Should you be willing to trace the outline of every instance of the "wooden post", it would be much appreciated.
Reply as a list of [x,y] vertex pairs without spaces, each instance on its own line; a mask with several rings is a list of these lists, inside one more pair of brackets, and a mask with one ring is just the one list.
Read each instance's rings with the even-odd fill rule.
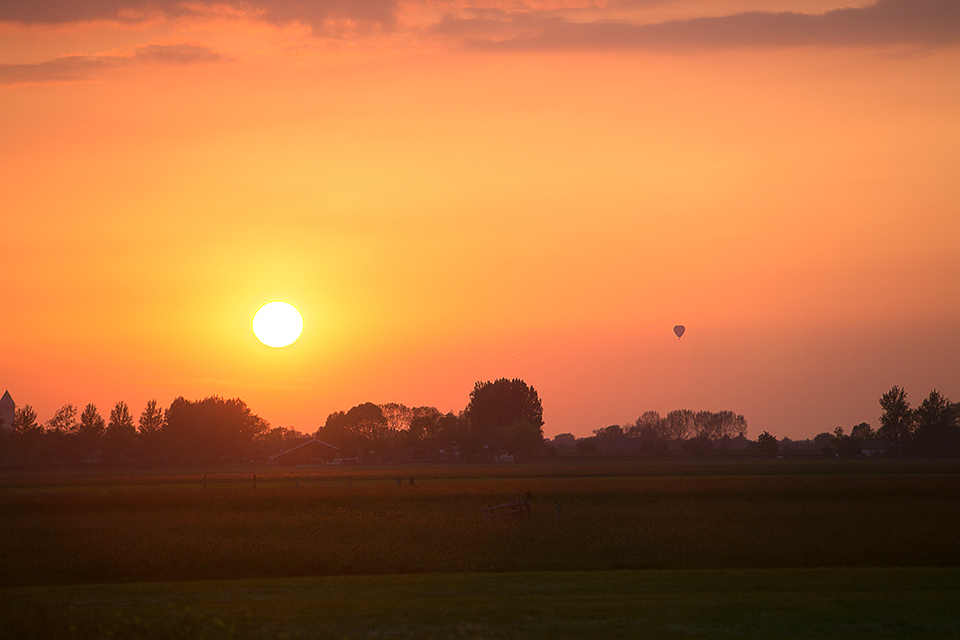
[[410,476],[409,479],[409,483],[412,487],[415,483],[415,480],[413,476]]
[[203,487],[205,491],[207,488],[207,477],[205,474],[203,477]]
[[296,490],[297,489],[299,490],[300,483],[299,482],[299,477],[295,477]]
[[398,487],[401,486],[402,482],[402,478],[401,477],[397,477],[396,480],[396,484]]
[[253,488],[256,489],[256,474],[254,474],[253,477]]
[[352,486],[352,480],[351,476],[347,476],[347,481],[348,487]]

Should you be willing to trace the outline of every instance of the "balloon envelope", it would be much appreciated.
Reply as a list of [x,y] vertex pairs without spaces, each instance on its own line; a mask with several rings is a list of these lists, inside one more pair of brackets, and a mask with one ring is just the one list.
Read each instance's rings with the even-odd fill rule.
[[678,339],[682,336],[685,331],[685,327],[682,325],[678,325],[674,327],[674,333],[677,335]]

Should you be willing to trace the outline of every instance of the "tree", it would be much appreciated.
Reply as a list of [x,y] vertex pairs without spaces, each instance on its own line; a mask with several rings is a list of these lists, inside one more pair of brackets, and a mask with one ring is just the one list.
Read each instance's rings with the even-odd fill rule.
[[666,419],[661,417],[659,413],[655,411],[646,411],[638,417],[634,424],[627,429],[627,435],[640,438],[647,442],[655,443],[669,438]]
[[855,457],[861,454],[861,440],[844,434],[842,426],[837,426],[834,431],[834,435],[831,441],[831,446],[837,455],[844,457]]
[[348,457],[351,452],[356,452],[356,456],[362,458],[371,450],[376,451],[388,448],[395,443],[390,431],[387,420],[380,406],[368,402],[354,407],[347,412],[338,411],[329,415],[324,425],[314,434],[319,438],[340,448]]
[[874,435],[875,435],[869,423],[863,422],[856,425],[852,428],[851,435],[854,438],[858,440],[862,443],[863,441],[873,439]]
[[240,398],[226,399],[213,395],[200,401],[189,401],[182,397],[175,399],[165,413],[165,422],[162,433],[162,438],[169,454],[175,459],[185,463],[210,462],[251,458],[255,452],[257,439],[269,430],[269,423],[253,413]]
[[137,433],[133,418],[126,403],[121,400],[116,403],[115,407],[111,410],[105,434],[109,458],[117,459],[128,458],[132,456],[136,445]]
[[602,428],[595,429],[593,432],[596,437],[604,438],[615,437],[624,437],[625,435],[623,428],[620,425],[615,424]]
[[36,411],[29,405],[25,405],[16,409],[13,422],[15,449],[15,454],[21,462],[29,462],[36,461],[44,445],[43,427],[38,424]]
[[25,405],[21,408],[16,408],[12,428],[18,433],[23,434],[34,431],[39,428],[37,424],[37,414],[31,405]]
[[926,455],[955,455],[960,452],[960,427],[956,407],[937,390],[933,390],[927,398],[919,405],[915,411],[914,447],[917,452]]
[[80,417],[79,427],[77,432],[83,455],[89,452],[85,450],[100,446],[101,441],[105,431],[106,423],[98,411],[96,406],[91,403],[86,406]]
[[74,433],[77,429],[77,408],[71,404],[65,404],[56,411],[53,416],[46,422],[46,429],[51,432],[58,434]]
[[779,452],[779,444],[777,438],[765,430],[757,438],[757,450],[761,455],[771,457],[776,456]]
[[906,392],[898,386],[894,386],[890,391],[882,395],[879,401],[882,409],[878,434],[882,438],[892,441],[895,451],[908,442],[912,434],[915,418],[914,413],[909,404]]
[[470,400],[464,412],[464,419],[469,426],[470,434],[476,445],[490,447],[491,452],[496,454],[507,452],[530,457],[537,455],[543,442],[543,408],[536,390],[522,380],[501,378],[493,382],[477,382],[470,396]]
[[666,432],[669,438],[679,441],[685,440],[692,435],[695,415],[693,411],[685,409],[670,411],[665,418],[666,426]]
[[150,399],[147,403],[139,418],[139,433],[143,436],[151,436],[161,431],[164,425],[164,412],[158,408],[156,399]]

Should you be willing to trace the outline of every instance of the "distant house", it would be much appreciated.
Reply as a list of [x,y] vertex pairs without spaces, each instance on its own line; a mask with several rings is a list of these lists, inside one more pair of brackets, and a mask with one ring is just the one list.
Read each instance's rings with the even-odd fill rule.
[[2,397],[0,397],[0,420],[2,420],[2,428],[8,431],[12,430],[16,409],[16,404],[9,393],[9,391],[5,391]]
[[285,466],[310,465],[327,464],[339,455],[339,448],[314,438],[309,438],[304,442],[271,457],[272,461]]
[[889,443],[885,440],[872,439],[863,441],[861,448],[861,455],[866,457],[881,456],[887,453]]

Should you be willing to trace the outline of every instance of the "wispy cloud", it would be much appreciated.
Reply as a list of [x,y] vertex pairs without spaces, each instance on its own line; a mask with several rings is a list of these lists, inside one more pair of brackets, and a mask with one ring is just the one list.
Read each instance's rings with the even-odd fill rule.
[[644,24],[638,24],[622,20],[596,20],[588,22],[576,22],[552,13],[487,11],[447,15],[435,28],[436,33],[455,36],[482,47],[517,49],[640,49],[682,51],[753,47],[758,48],[809,46],[847,47],[904,45],[939,46],[960,43],[960,3],[956,0],[880,0],[870,6],[834,10],[821,14],[754,12]]
[[0,85],[10,85],[52,82],[63,82],[84,80],[98,77],[101,72],[122,67],[152,63],[175,64],[188,64],[200,62],[212,62],[224,60],[224,56],[204,47],[186,44],[172,45],[158,45],[154,44],[140,47],[130,52],[121,54],[88,55],[74,55],[62,56],[45,62],[29,64],[0,64]]
[[0,21],[28,24],[61,24],[94,21],[140,22],[159,16],[169,18],[189,16],[230,15],[256,19],[268,23],[281,25],[300,22],[322,32],[333,22],[346,20],[355,23],[389,25],[394,22],[397,8],[397,0],[218,0],[209,1],[163,0],[8,0],[0,4]]

